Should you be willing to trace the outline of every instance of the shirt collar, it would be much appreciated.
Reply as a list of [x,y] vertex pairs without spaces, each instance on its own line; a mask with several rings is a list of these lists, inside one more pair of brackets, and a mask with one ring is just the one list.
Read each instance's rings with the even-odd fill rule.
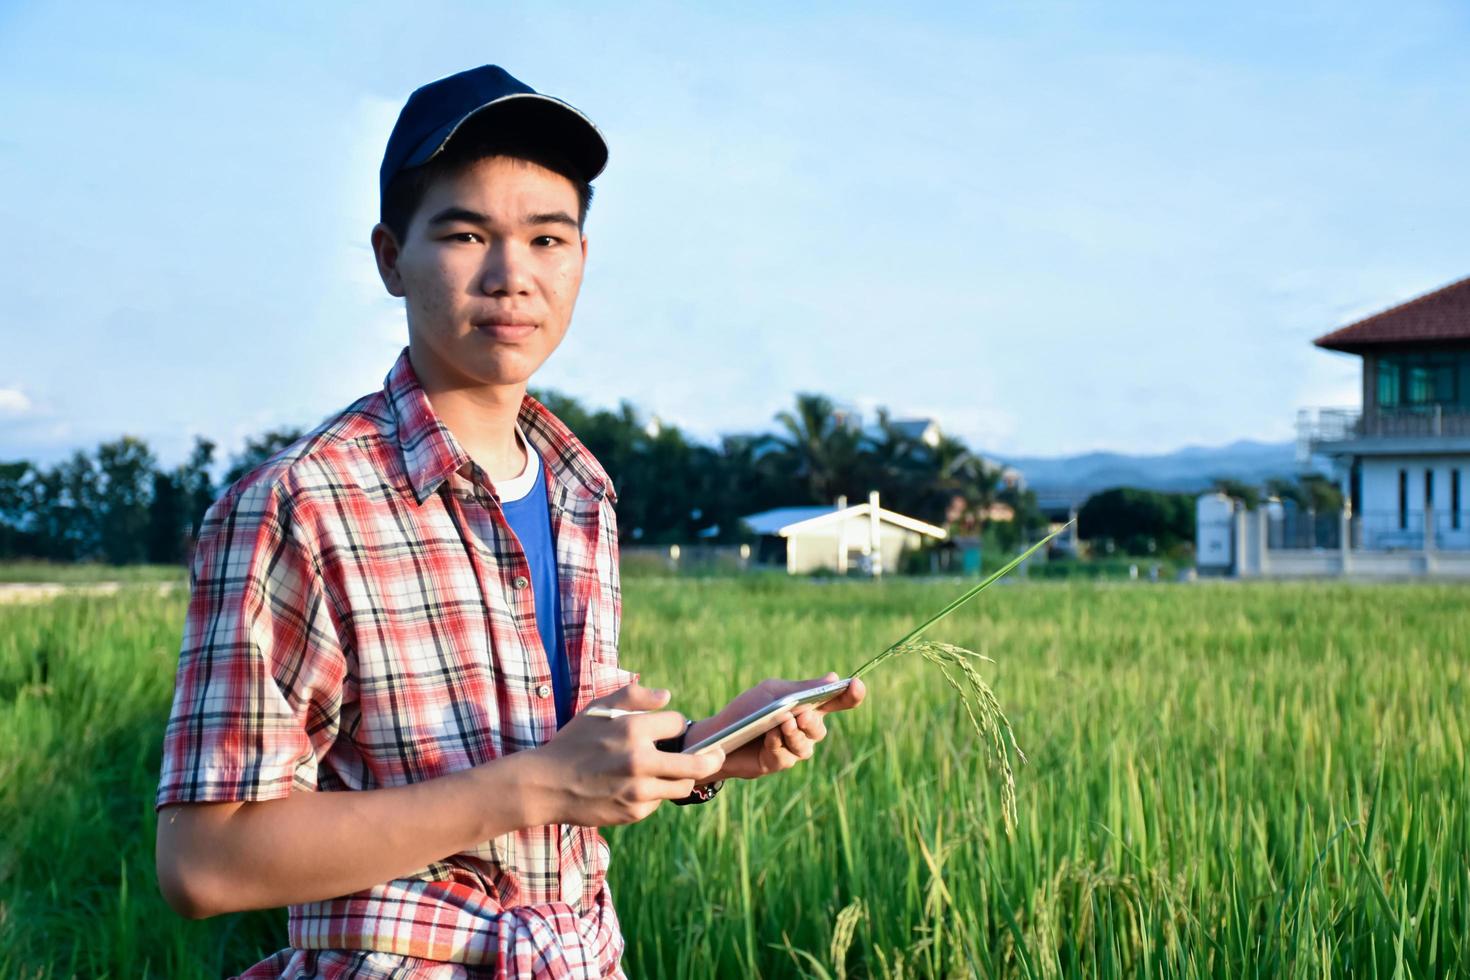
[[[396,434],[408,477],[419,503],[423,503],[451,473],[471,462],[470,457],[435,413],[410,362],[409,347],[405,346],[384,380],[384,392],[396,419]],[[540,452],[548,470],[547,479],[570,486],[580,496],[600,498],[605,496],[615,503],[617,496],[610,478],[592,454],[560,420],[529,393],[523,399],[517,418],[529,443]]]

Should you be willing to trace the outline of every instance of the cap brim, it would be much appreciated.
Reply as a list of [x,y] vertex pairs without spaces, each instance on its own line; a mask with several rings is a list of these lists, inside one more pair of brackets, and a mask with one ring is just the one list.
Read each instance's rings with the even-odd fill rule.
[[587,117],[565,102],[539,93],[515,93],[487,102],[429,135],[401,165],[400,169],[423,165],[431,160],[457,136],[469,129],[485,127],[519,133],[538,143],[544,143],[560,152],[589,183],[605,168],[609,150],[599,130]]

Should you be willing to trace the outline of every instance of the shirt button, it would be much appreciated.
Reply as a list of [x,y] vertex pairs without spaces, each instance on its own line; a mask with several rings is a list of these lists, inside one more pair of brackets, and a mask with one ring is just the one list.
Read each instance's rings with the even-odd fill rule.
[[552,692],[552,690],[550,686],[546,684],[541,684],[536,689],[537,696],[544,699],[550,696]]
[[513,587],[518,590],[526,588],[529,584],[529,580],[526,576],[518,575],[513,580]]

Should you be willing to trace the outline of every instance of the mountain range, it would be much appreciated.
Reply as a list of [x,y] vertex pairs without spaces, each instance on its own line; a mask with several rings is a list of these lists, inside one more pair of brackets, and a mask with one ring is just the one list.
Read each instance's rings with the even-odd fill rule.
[[1294,477],[1300,470],[1296,457],[1296,445],[1293,441],[1273,442],[1241,440],[1219,447],[1186,447],[1169,453],[1154,455],[1134,455],[1102,451],[1063,457],[998,457],[1023,473],[1027,485],[1043,497],[1051,495],[1082,496],[1108,487],[1127,486],[1169,491],[1198,491],[1208,488],[1216,477],[1227,477],[1257,485],[1272,477]]

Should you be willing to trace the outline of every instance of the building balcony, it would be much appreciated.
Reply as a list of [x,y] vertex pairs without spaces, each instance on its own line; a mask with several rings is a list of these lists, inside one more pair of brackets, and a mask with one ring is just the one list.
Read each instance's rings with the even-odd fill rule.
[[1303,463],[1315,454],[1393,452],[1459,451],[1470,450],[1470,411],[1436,405],[1422,407],[1372,410],[1366,413],[1355,409],[1331,408],[1306,408],[1298,410],[1297,431],[1298,457]]

